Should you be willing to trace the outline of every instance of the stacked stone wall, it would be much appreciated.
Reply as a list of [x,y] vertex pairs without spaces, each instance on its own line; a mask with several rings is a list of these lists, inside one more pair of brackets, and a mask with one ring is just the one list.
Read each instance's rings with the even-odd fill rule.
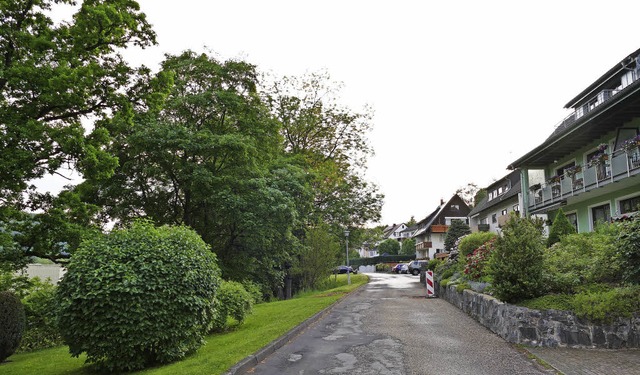
[[629,318],[620,318],[607,325],[599,325],[584,319],[579,318],[570,311],[548,310],[541,311],[504,303],[490,296],[469,290],[458,293],[454,286],[443,287],[436,283],[437,295],[462,310],[484,326],[509,342],[533,346],[556,347],[603,348],[613,349],[640,347],[640,312]]

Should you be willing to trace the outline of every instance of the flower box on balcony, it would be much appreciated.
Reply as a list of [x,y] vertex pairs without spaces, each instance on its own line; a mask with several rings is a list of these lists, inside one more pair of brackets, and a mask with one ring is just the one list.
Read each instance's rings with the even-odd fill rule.
[[435,224],[431,226],[431,232],[434,233],[446,233],[448,229],[448,226],[446,225],[441,225]]

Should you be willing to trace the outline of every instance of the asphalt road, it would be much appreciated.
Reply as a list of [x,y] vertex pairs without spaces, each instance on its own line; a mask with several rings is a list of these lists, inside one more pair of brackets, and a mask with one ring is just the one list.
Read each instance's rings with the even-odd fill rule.
[[477,323],[459,310],[442,300],[425,298],[425,288],[419,284],[419,277],[408,275],[370,274],[371,282],[343,300],[325,316],[247,373],[280,375],[289,374],[306,375],[311,374],[434,374],[478,375],[549,374],[554,372],[542,368],[502,339]]

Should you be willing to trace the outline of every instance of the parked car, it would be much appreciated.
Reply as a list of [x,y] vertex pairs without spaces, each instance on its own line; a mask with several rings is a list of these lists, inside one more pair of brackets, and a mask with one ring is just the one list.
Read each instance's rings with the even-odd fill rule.
[[421,267],[426,267],[429,261],[425,260],[415,260],[411,262],[410,262],[408,266],[408,272],[412,274],[413,275],[419,275],[420,273]]
[[392,272],[399,274],[407,274],[408,272],[408,264],[403,263],[399,263],[392,268]]
[[353,274],[357,274],[357,269],[355,270],[350,266],[341,265],[341,266],[336,267],[333,272],[337,274],[345,274],[348,272]]

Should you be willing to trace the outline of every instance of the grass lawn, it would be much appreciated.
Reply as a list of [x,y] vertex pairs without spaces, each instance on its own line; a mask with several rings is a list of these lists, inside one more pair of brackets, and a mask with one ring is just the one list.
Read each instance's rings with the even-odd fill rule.
[[[227,333],[210,335],[206,339],[207,343],[195,353],[181,361],[164,366],[145,370],[130,374],[222,374],[232,366],[247,356],[255,352],[323,309],[331,305],[359,286],[369,281],[366,275],[351,275],[352,285],[346,285],[346,275],[339,275],[335,283],[333,275],[330,279],[330,289],[306,293],[290,300],[265,303],[254,306],[254,311],[241,326]],[[4,375],[22,375],[26,374],[49,375],[76,374],[95,374],[91,367],[84,364],[84,357],[72,358],[68,353],[68,348],[65,346],[33,352],[16,354],[8,358],[8,362],[0,364],[0,373]]]

